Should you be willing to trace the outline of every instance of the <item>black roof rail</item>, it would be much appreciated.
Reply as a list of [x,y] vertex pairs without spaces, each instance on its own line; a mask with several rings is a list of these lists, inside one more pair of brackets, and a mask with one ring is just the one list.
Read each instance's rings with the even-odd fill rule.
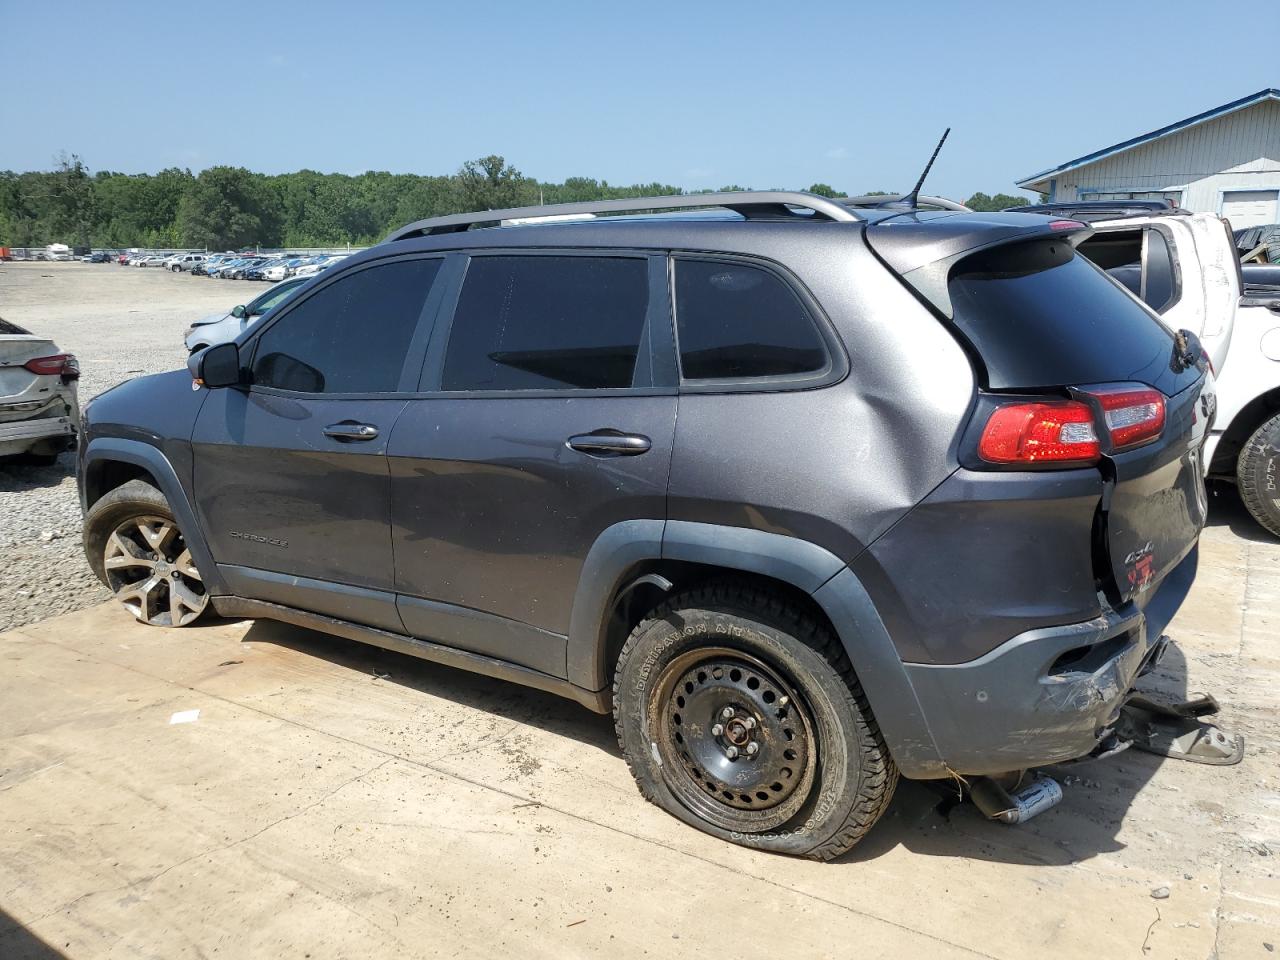
[[499,224],[504,220],[660,211],[695,208],[727,208],[749,219],[789,219],[807,216],[795,212],[793,208],[809,209],[815,219],[852,223],[861,219],[847,206],[838,201],[801,191],[741,191],[563,203],[473,212],[430,218],[412,223],[392,232],[387,238],[388,242],[414,237],[460,232],[477,225]]
[[1168,200],[1118,200],[1067,201],[1009,207],[1002,212],[1039,214],[1071,218],[1087,222],[1147,215],[1185,215],[1191,212],[1178,207]]

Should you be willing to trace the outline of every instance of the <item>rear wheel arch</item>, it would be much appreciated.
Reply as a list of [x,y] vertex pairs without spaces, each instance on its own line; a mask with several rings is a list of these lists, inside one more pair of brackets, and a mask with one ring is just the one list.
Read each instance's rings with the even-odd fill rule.
[[1251,436],[1264,423],[1280,412],[1280,386],[1260,394],[1239,410],[1226,429],[1217,445],[1209,471],[1209,476],[1237,479],[1237,464],[1240,453]]
[[611,684],[622,648],[634,629],[672,596],[694,590],[711,583],[731,584],[778,601],[837,635],[834,625],[827,614],[811,595],[784,580],[739,568],[683,561],[655,560],[632,569],[610,603],[599,647],[599,664],[607,683]]
[[[637,520],[616,524],[604,531],[588,555],[573,607],[567,649],[567,678],[576,685],[596,692],[611,687],[619,652],[633,629],[671,593],[715,581],[731,580],[769,592],[825,628],[829,628],[845,650],[899,768],[909,777],[927,778],[947,775],[901,660],[865,588],[844,562],[818,544],[764,531],[681,521]],[[673,585],[667,592],[653,580],[661,577]]]
[[[844,562],[823,548],[803,540],[759,530],[693,522],[637,519],[612,524],[597,538],[585,559],[570,616],[566,677],[575,684],[598,692],[612,683],[613,656],[622,645],[617,639],[619,611],[639,607],[638,599],[653,596],[654,584],[638,582],[649,573],[661,575],[684,588],[690,576],[736,574],[762,576],[809,595],[844,567]],[[626,599],[638,587],[642,592]]]

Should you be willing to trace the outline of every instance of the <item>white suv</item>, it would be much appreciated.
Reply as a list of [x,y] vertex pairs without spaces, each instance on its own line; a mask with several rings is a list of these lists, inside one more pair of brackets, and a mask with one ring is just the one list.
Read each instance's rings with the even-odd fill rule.
[[1217,414],[1204,454],[1207,475],[1235,483],[1248,510],[1263,527],[1280,537],[1280,298],[1245,293],[1238,254],[1229,223],[1215,215],[1170,209],[1116,210],[1109,219],[1101,204],[1057,204],[1038,207],[1037,212],[1088,220],[1095,231],[1078,248],[1155,311],[1170,329],[1194,332],[1209,355],[1217,377]]
[[190,253],[176,255],[170,258],[165,264],[171,272],[181,272],[188,271],[198,264],[203,262],[205,258],[204,254],[199,254]]

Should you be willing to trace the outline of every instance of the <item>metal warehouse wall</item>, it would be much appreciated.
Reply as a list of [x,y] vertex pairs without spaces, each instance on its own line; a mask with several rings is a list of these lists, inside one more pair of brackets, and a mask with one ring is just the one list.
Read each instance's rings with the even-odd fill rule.
[[1223,190],[1280,190],[1280,102],[1266,101],[1058,176],[1053,199],[1064,200],[1090,199],[1086,194],[1140,191],[1183,191],[1182,206],[1197,212],[1219,212]]

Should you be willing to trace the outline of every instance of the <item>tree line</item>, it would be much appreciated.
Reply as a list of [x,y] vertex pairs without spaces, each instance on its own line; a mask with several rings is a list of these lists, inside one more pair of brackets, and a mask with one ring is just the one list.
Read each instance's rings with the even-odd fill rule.
[[[90,170],[78,155],[62,156],[52,171],[0,172],[0,245],[22,247],[61,242],[76,246],[234,249],[248,247],[309,247],[376,243],[393,228],[419,219],[453,213],[537,204],[650,196],[680,195],[691,192],[670,184],[652,183],[621,186],[585,177],[571,177],[558,184],[525,176],[498,154],[466,162],[454,174],[437,176],[369,171],[358,175],[326,174],[308,170],[271,176],[240,167],[214,166],[194,175],[189,169],[169,168],[152,175]],[[977,210],[994,210],[1027,201],[1022,197],[976,193],[966,203]],[[806,189],[831,198],[847,194],[819,182]],[[722,190],[748,189],[731,184]]]

